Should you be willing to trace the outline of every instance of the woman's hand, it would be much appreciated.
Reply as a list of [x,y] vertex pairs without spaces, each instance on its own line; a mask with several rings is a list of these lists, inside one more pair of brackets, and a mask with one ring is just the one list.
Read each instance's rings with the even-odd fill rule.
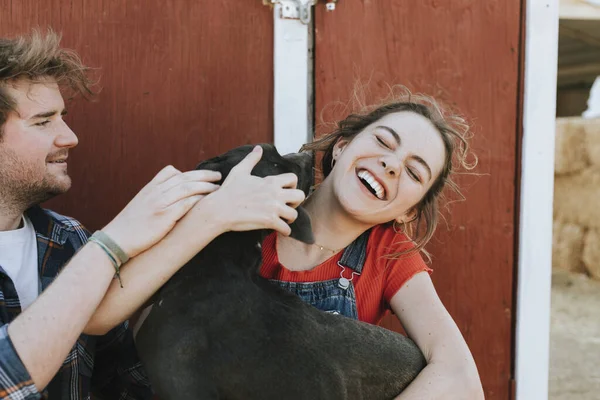
[[174,226],[200,199],[216,190],[219,186],[212,182],[221,180],[221,174],[215,171],[197,170],[182,173],[171,165],[161,170],[103,230],[108,235],[118,244],[129,257],[133,257],[159,242]]
[[306,195],[300,190],[296,189],[297,181],[297,176],[292,173],[284,174],[262,178],[250,175],[252,170],[262,157],[262,150],[261,146],[256,146],[253,151],[249,154],[237,165],[231,171],[219,189],[207,196],[188,214],[190,219],[194,218],[196,209],[203,210],[204,215],[211,215],[218,221],[221,231],[245,231],[259,229],[273,229],[286,236],[290,234],[291,230],[288,224],[293,222],[297,217],[296,207],[304,201]]

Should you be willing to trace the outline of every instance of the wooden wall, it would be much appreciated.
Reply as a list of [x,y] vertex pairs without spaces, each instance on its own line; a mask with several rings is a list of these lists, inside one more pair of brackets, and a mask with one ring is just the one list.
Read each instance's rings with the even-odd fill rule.
[[110,221],[141,188],[165,165],[172,164],[181,169],[192,169],[201,160],[218,154],[238,145],[257,142],[272,142],[273,50],[272,15],[259,1],[231,2],[175,0],[132,0],[122,1],[88,0],[65,1],[55,0],[0,0],[0,35],[7,36],[28,32],[32,27],[51,28],[64,34],[63,44],[78,51],[86,63],[98,69],[102,91],[95,103],[78,100],[69,105],[68,122],[79,137],[80,145],[72,151],[69,168],[74,183],[69,193],[50,202],[48,206],[79,219],[90,228],[95,229]]
[[[70,168],[74,183],[72,191],[50,202],[49,206],[80,219],[93,230],[108,222],[161,167],[170,163],[181,169],[192,169],[198,161],[241,144],[272,141],[273,54],[272,13],[258,1],[117,0],[24,0],[18,1],[0,0],[0,36],[26,32],[32,27],[51,27],[64,34],[64,45],[76,49],[90,66],[98,67],[103,89],[96,103],[76,101],[69,105],[68,121],[80,138],[80,145],[72,152]],[[487,399],[509,399],[513,341],[516,180],[518,176],[518,142],[521,0],[457,1],[342,0],[334,13],[325,13],[322,3],[315,12],[315,101],[317,114],[335,101],[347,101],[356,80],[368,81],[375,94],[384,92],[387,84],[400,84],[450,100],[470,119],[475,135],[473,145],[480,159],[479,176],[459,178],[468,201],[453,205],[448,228],[443,224],[429,249],[433,254],[434,280],[440,295],[465,336],[473,352],[483,380]],[[390,317],[383,325],[400,331],[399,324]]]

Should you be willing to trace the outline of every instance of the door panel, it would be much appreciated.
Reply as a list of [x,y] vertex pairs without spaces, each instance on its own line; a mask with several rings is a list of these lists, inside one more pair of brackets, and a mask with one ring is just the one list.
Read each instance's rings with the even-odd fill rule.
[[[415,92],[425,92],[449,102],[460,109],[470,119],[475,135],[472,143],[479,158],[478,177],[469,176],[458,179],[468,200],[452,205],[450,215],[446,214],[449,228],[442,221],[428,250],[433,253],[434,282],[440,296],[462,331],[474,355],[483,381],[487,399],[508,399],[512,364],[513,270],[515,251],[514,240],[517,129],[521,4],[520,0],[462,1],[447,2],[432,0],[413,2],[395,0],[363,1],[340,1],[335,11],[330,13],[318,6],[316,11],[315,60],[316,114],[320,115],[323,109],[328,122],[334,117],[343,117],[342,108],[331,105],[347,101],[356,82],[368,83],[367,87],[374,97],[387,93],[387,85],[403,84]],[[387,316],[382,325],[398,331],[403,330],[394,316]]]
[[63,45],[75,49],[87,64],[98,69],[102,90],[96,102],[90,103],[79,98],[69,103],[67,121],[80,138],[80,144],[71,154],[69,169],[74,185],[69,193],[49,202],[47,206],[77,218],[91,229],[101,228],[164,166],[171,164],[181,169],[192,169],[201,160],[242,144],[273,141],[272,119],[273,61],[272,13],[258,1],[230,2],[175,0],[76,0],[67,2],[58,0],[0,0],[0,35],[5,36],[27,33],[31,27],[51,28],[63,33]]

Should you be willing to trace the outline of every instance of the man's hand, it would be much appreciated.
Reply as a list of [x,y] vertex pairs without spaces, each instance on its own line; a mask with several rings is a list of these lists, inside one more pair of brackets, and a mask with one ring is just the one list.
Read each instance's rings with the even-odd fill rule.
[[252,170],[262,157],[262,150],[261,146],[256,146],[252,152],[233,168],[220,188],[207,196],[185,217],[193,220],[196,210],[203,210],[204,215],[214,215],[223,231],[245,231],[259,229],[273,229],[286,236],[292,233],[288,224],[297,219],[297,211],[294,209],[304,201],[306,195],[300,190],[296,189],[297,181],[297,175],[290,173],[262,178],[250,175]]
[[199,170],[182,173],[172,166],[168,166],[161,170],[129,203],[103,230],[108,235],[126,252],[129,257],[133,257],[152,246],[162,239],[187,212],[201,199],[206,195],[216,190],[219,186],[213,183],[221,179],[221,174],[215,171]]

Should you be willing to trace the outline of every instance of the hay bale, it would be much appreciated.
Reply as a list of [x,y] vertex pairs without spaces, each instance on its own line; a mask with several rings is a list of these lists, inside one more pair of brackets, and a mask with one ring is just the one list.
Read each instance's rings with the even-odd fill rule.
[[579,118],[559,118],[556,122],[555,160],[555,174],[564,174],[576,172],[585,168],[589,163],[586,149],[587,139],[586,141],[585,121]]
[[584,128],[586,140],[585,140],[587,149],[586,149],[588,160],[590,164],[596,167],[600,167],[600,119],[593,119],[585,121]]
[[600,230],[596,229],[590,229],[584,236],[583,254],[582,258],[585,268],[592,277],[596,279],[600,279]]
[[600,228],[600,169],[589,168],[573,175],[556,176],[554,186],[554,215],[556,219],[585,227],[591,227]]
[[570,223],[555,220],[553,224],[553,238],[552,261],[552,265],[554,269],[565,270],[571,272],[586,272],[582,262],[582,257],[584,238],[584,228],[578,225]]

